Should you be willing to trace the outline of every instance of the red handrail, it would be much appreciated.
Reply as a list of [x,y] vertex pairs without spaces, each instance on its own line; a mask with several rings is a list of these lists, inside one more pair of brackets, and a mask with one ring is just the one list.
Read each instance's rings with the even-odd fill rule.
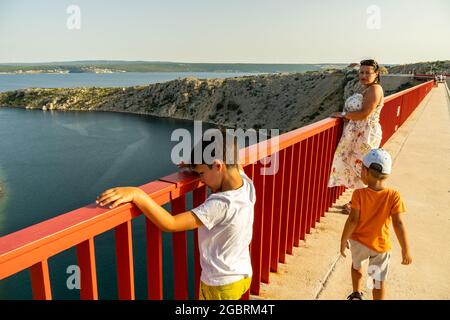
[[380,121],[383,131],[383,136],[381,144],[382,146],[407,119],[427,94],[430,92],[434,85],[434,81],[431,80],[427,82],[391,95],[385,98],[384,105],[380,117]]
[[[250,146],[241,150],[241,158],[245,164],[244,169],[249,177],[253,179],[257,194],[251,251],[253,274],[251,293],[259,295],[261,282],[269,283],[270,271],[276,271],[279,262],[284,262],[286,253],[292,253],[293,246],[298,246],[327,210],[344,191],[344,187],[327,188],[327,182],[334,152],[342,130],[341,120],[328,118],[316,123],[291,131],[265,142]],[[91,204],[10,234],[0,238],[0,280],[26,269],[30,271],[34,299],[52,299],[47,260],[51,257],[71,247],[77,247],[78,264],[81,270],[81,284],[80,298],[85,299],[98,299],[94,237],[115,228],[119,299],[134,299],[134,281],[131,220],[141,214],[134,205],[126,204],[114,209],[104,209]],[[193,205],[197,206],[206,199],[206,187],[195,177],[187,173],[175,173],[140,187],[159,204],[171,203],[173,215],[186,210],[186,193],[193,192]],[[380,120],[383,130],[383,144],[409,116],[433,87],[433,80],[387,97]],[[148,299],[163,299],[162,243],[161,231],[146,219]],[[175,299],[188,299],[186,233],[180,232],[173,235]],[[195,293],[197,299],[200,274],[199,254],[196,240],[194,253],[195,265],[194,269]],[[266,168],[259,161],[271,156],[272,161],[278,162],[279,168],[275,175],[265,175]],[[277,144],[271,145],[273,139],[277,139]],[[197,241],[197,232],[194,236]]]

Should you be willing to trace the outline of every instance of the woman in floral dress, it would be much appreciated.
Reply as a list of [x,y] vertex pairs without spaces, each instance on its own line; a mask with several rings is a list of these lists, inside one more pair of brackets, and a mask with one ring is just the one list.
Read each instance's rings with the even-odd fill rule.
[[[383,106],[383,90],[380,84],[380,68],[378,64],[375,60],[364,60],[360,62],[359,78],[359,82],[365,89],[360,93],[356,93],[348,98],[345,103],[343,112],[339,113],[333,113],[332,116],[341,118],[345,121],[342,135],[335,152],[328,184],[328,187],[343,186],[354,189],[357,189],[366,187],[360,179],[362,164],[362,159],[365,154],[372,149],[380,146],[382,135],[382,131],[379,122],[380,113]],[[350,212],[350,204],[345,204],[344,209],[345,214]]]

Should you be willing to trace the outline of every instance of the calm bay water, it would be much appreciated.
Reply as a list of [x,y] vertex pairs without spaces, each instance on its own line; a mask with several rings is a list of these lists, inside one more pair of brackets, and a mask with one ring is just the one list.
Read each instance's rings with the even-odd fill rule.
[[[177,128],[193,129],[193,122],[120,113],[94,112],[64,112],[0,108],[0,236],[16,231],[94,202],[97,194],[112,186],[141,185],[177,171],[177,167],[170,160],[171,149],[177,142],[170,142],[171,134]],[[110,231],[95,238],[97,273],[100,299],[117,299],[117,290],[114,231]],[[145,84],[129,78],[130,74],[113,74],[125,77],[121,83],[116,77],[110,82],[96,81],[80,84],[80,78],[54,83],[43,79],[56,79],[57,75],[22,75],[17,77],[9,75],[0,75],[0,92],[15,88],[53,86],[63,87],[86,85],[104,86]],[[70,274],[66,273],[68,266],[77,264],[75,249],[70,249],[50,259],[49,264],[53,295],[54,299],[79,299],[79,290],[69,290],[66,283]],[[136,299],[145,299],[147,295],[147,284],[145,246],[145,222],[142,216],[133,221],[133,242],[135,273]],[[32,299],[29,272],[25,270],[0,282],[0,299]],[[168,299],[173,298],[173,271],[171,251],[171,234],[163,234],[164,295]],[[193,266],[193,236],[191,231],[188,235],[188,261],[191,274]],[[190,278],[189,294],[193,298],[193,282]],[[167,80],[154,76],[154,82]],[[202,74],[203,79],[214,74]],[[173,74],[176,79],[181,74]],[[231,74],[220,74],[225,77]]]
[[254,75],[258,73],[220,73],[198,72],[184,72],[180,73],[168,72],[129,72],[125,73],[98,74],[90,73],[53,74],[0,74],[0,92],[20,89],[32,87],[47,88],[80,87],[86,86],[107,87],[118,87],[142,85],[168,81],[191,76],[202,79],[209,78],[225,78],[242,76],[247,75]]

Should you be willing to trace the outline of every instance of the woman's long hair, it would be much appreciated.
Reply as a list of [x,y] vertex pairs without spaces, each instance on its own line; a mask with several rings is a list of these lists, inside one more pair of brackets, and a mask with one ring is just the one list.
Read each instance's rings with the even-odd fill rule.
[[377,61],[372,59],[365,59],[367,60],[363,60],[360,62],[360,66],[370,66],[374,68],[374,72],[377,72],[378,74],[376,80],[375,78],[375,83],[379,84],[381,83],[380,72],[379,73],[380,67]]

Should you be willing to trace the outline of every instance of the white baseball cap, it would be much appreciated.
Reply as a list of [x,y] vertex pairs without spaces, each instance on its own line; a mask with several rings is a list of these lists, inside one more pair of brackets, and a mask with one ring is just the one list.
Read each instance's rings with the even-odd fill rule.
[[368,168],[370,168],[372,164],[377,164],[374,166],[372,166],[372,169],[379,171],[384,174],[391,174],[392,162],[392,160],[390,154],[386,151],[380,148],[378,149],[373,149],[366,154],[363,159],[363,164]]

